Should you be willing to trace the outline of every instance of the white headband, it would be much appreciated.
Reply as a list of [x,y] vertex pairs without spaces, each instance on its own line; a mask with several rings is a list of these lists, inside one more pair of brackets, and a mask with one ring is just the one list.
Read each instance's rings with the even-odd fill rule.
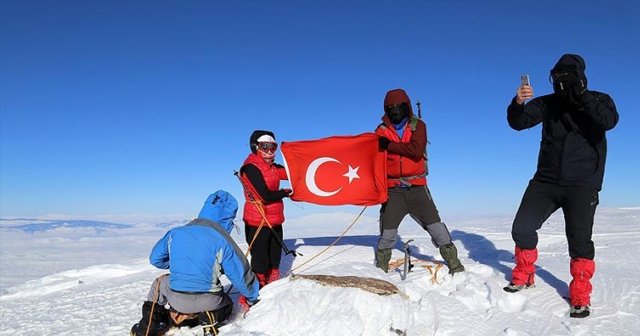
[[276,143],[275,139],[271,136],[266,134],[259,137],[256,142],[267,142]]

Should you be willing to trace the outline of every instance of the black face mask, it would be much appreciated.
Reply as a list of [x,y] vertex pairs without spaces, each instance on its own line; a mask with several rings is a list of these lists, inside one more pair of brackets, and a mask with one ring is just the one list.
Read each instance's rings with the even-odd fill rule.
[[402,104],[386,106],[385,109],[386,114],[390,121],[394,124],[398,124],[405,118],[409,116],[409,112],[406,103],[400,103]]
[[571,69],[556,69],[551,72],[550,79],[553,84],[554,93],[564,101],[571,104],[577,104],[579,100],[579,97],[586,88],[584,83],[580,78],[576,72]]

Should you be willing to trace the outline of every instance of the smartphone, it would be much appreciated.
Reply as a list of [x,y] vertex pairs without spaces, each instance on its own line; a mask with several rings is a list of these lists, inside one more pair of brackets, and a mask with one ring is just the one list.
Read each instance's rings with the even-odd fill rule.
[[521,86],[530,86],[529,76],[527,74],[523,74],[520,76],[521,82]]

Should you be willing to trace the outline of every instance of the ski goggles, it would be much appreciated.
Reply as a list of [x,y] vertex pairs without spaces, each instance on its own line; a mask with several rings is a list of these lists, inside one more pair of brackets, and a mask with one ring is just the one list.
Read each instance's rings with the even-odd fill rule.
[[274,152],[276,151],[278,146],[277,143],[269,142],[258,142],[257,145],[259,150],[266,152],[269,151]]

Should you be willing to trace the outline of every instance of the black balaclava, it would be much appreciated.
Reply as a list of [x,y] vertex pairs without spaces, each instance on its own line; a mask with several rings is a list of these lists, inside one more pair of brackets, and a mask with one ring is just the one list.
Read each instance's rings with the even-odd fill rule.
[[574,54],[563,54],[550,72],[550,76],[552,80],[554,93],[564,101],[574,104],[578,103],[580,95],[587,89],[587,79],[585,73],[586,65],[583,58],[581,56]]
[[409,116],[409,110],[406,103],[401,103],[401,104],[390,107],[389,106],[385,108],[385,112],[390,121],[394,124],[399,124],[403,120]]

